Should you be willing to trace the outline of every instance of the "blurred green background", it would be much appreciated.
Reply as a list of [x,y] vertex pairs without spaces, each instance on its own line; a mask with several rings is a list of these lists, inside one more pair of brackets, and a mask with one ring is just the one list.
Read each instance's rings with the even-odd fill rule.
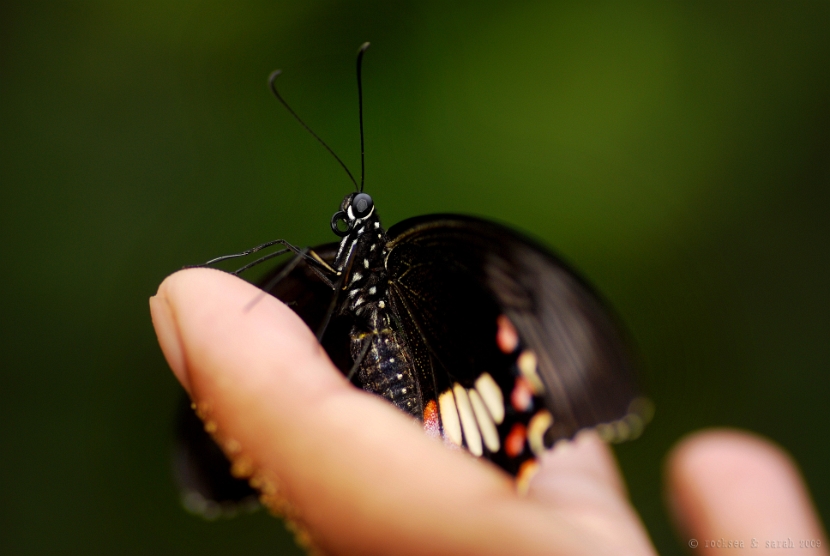
[[647,362],[643,378],[658,413],[642,439],[617,449],[635,503],[662,554],[684,553],[666,518],[660,491],[661,458],[682,435],[705,426],[747,427],[779,442],[799,460],[822,516],[830,516],[828,421],[830,237],[830,5],[825,2],[520,3],[338,2],[152,2],[0,3],[0,206],[4,257],[0,389],[0,551],[4,554],[297,554],[290,535],[265,513],[209,524],[182,511],[170,474],[171,420],[180,389],[165,365],[150,324],[147,300],[164,276],[183,266],[279,237],[308,246],[333,240],[328,221],[351,186],[338,166],[269,94],[265,82],[272,69],[282,67],[281,91],[293,106],[356,172],[359,158],[354,56],[363,40],[373,41],[364,66],[367,184],[386,224],[431,211],[472,213],[503,221],[542,239],[583,271],[612,302],[630,328]]

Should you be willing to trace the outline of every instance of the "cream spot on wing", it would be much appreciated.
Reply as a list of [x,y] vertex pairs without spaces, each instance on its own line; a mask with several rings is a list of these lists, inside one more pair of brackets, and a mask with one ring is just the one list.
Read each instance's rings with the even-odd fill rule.
[[469,398],[466,391],[460,384],[456,383],[453,388],[454,393],[459,415],[461,419],[461,424],[463,431],[468,451],[475,456],[480,456],[483,454],[482,441]]
[[533,453],[538,457],[545,451],[544,435],[553,423],[553,417],[548,410],[542,409],[535,414],[531,419],[528,425],[527,435],[528,437],[528,443]]
[[517,361],[517,365],[522,375],[529,383],[534,394],[538,395],[544,392],[544,387],[538,374],[537,365],[537,358],[535,354],[532,350],[527,349],[520,354]]
[[468,394],[478,426],[484,440],[484,444],[490,452],[494,453],[498,451],[500,447],[500,442],[496,428],[488,411],[482,399],[475,389],[468,389]]
[[368,269],[369,268],[370,264],[368,259],[364,259],[364,268]]
[[376,294],[376,288],[377,287],[373,286],[369,288],[369,294],[372,295]]
[[458,414],[452,391],[448,390],[439,396],[438,405],[439,403],[440,414],[444,435],[447,438],[453,443],[459,446],[462,444],[462,432]]
[[382,299],[378,304],[380,308],[385,308],[385,303]]
[[502,424],[505,414],[504,399],[501,389],[489,373],[484,373],[475,381],[475,386],[484,403],[491,415],[495,424]]
[[357,272],[353,274],[351,279],[350,284],[352,284],[358,281],[362,278],[362,275],[358,272]]

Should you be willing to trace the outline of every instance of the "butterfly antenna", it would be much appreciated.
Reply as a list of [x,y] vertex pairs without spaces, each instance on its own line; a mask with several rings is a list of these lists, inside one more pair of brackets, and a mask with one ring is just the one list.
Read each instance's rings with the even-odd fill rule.
[[361,159],[361,173],[360,192],[363,192],[364,187],[365,175],[364,135],[363,114],[362,81],[361,73],[362,65],[362,60],[365,52],[370,46],[370,42],[365,42],[359,49],[357,60],[357,78],[359,101],[359,112]]
[[[356,180],[345,164],[323,140],[315,133],[311,129],[294,111],[281,96],[276,87],[275,80],[283,71],[278,69],[271,73],[268,80],[270,88],[277,99],[300,124],[321,144],[325,147],[328,152],[333,156],[345,171],[357,189],[358,187]],[[362,130],[362,122],[361,129]]]

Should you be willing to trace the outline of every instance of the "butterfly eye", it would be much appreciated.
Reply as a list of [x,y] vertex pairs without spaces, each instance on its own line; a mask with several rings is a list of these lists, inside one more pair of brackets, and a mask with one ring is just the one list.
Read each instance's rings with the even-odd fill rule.
[[370,195],[363,193],[358,193],[353,199],[351,204],[355,217],[362,218],[368,215],[371,211],[373,207],[373,201]]

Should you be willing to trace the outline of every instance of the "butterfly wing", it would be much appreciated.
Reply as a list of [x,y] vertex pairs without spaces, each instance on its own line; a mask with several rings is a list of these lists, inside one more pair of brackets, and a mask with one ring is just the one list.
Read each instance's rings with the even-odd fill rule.
[[[214,440],[204,429],[204,425],[191,408],[189,398],[184,394],[178,408],[174,454],[174,468],[176,481],[180,489],[183,503],[188,510],[208,518],[233,515],[242,510],[258,506],[258,494],[245,480],[234,478],[230,472],[231,464]],[[303,261],[281,280],[270,288],[269,292],[289,305],[313,331],[321,325],[333,293],[331,289],[311,271],[308,265]],[[337,334],[327,334],[327,348],[333,359],[340,359],[339,365],[350,366],[346,340],[336,342]],[[333,242],[313,249],[326,262],[331,263],[336,255],[338,244]],[[279,265],[262,280],[260,284],[268,284],[271,278],[281,271],[284,265]],[[343,323],[334,322],[331,328],[332,332]]]
[[452,215],[429,215],[404,221],[389,229],[386,264],[390,283],[390,301],[412,350],[426,408],[434,399],[444,437],[463,445],[475,455],[484,455],[512,473],[559,439],[572,437],[580,429],[597,426],[605,437],[618,440],[638,434],[645,417],[639,405],[633,360],[626,337],[607,306],[585,280],[545,248],[503,226],[475,218]]

